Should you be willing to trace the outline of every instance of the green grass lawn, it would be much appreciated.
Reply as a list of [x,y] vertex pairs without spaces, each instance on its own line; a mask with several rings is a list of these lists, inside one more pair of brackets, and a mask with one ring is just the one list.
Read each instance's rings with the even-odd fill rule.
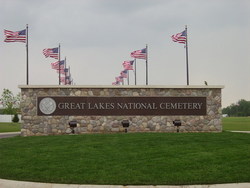
[[246,131],[250,131],[250,117],[225,117],[227,118],[222,118],[223,130],[229,130]]
[[0,123],[0,133],[3,132],[19,132],[21,130],[20,125],[21,127],[20,123]]
[[223,132],[221,133],[155,133],[101,134],[70,135],[56,136],[28,137],[17,137],[0,139],[0,178],[18,180],[61,183],[90,184],[139,185],[202,184],[228,183],[237,182],[250,182],[250,176],[249,166],[250,162],[250,134],[240,133]]

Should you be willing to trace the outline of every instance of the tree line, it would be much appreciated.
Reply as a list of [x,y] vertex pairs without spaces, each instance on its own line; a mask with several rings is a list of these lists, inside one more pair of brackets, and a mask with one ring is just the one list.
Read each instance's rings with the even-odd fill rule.
[[14,115],[13,119],[12,117],[12,122],[19,122],[18,114],[20,114],[20,93],[16,95],[15,95],[8,89],[4,89],[0,99],[0,103],[1,107],[0,110],[0,114],[7,114]]
[[1,96],[0,101],[1,107],[2,105],[1,113],[4,114],[11,114],[11,115],[20,113],[20,93],[16,95],[15,95],[8,89],[4,89]]
[[250,101],[247,101],[243,99],[239,100],[236,104],[231,104],[231,105],[227,107],[222,109],[222,113],[225,114],[227,114],[229,116],[239,117],[243,116],[247,117],[245,116],[250,116]]

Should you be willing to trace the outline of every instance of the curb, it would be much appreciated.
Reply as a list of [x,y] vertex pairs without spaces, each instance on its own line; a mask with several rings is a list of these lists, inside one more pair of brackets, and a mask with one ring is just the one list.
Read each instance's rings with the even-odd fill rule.
[[224,184],[204,185],[184,185],[178,186],[172,185],[174,186],[168,185],[163,185],[157,186],[159,185],[153,186],[155,185],[146,185],[136,186],[132,185],[128,186],[118,185],[90,185],[70,184],[64,184],[44,183],[40,183],[21,181],[16,181],[12,180],[0,179],[0,187],[7,188],[248,188],[250,187],[250,183],[240,183]]
[[250,133],[250,131],[231,131],[229,132],[242,133]]
[[6,135],[17,134],[21,134],[21,132],[2,132],[4,133],[0,133],[0,135]]

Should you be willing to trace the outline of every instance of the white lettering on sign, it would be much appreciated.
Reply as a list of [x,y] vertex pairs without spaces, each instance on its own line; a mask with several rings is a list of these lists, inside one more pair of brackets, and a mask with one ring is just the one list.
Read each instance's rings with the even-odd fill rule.
[[88,103],[88,109],[93,110],[111,110],[115,108],[114,103]]
[[160,103],[160,109],[164,109],[169,110],[173,109],[178,110],[197,110],[201,109],[202,105],[202,103]]
[[86,103],[58,103],[57,107],[62,110],[67,109],[85,109],[86,107]]
[[122,109],[131,110],[129,109],[138,110],[156,110],[158,109],[155,103],[117,103],[117,109]]
[[123,110],[157,110],[158,108],[164,110],[172,110],[170,109],[179,110],[197,110],[201,109],[202,105],[202,103],[160,103],[158,107],[155,103],[107,103],[75,103],[71,102],[73,103],[58,103],[57,107],[62,110],[79,110],[83,109],[96,110],[110,110],[114,109]]

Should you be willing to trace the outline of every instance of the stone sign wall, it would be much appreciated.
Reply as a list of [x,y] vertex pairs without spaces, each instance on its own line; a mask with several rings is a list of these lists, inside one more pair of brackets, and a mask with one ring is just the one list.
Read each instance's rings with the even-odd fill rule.
[[[65,134],[71,133],[73,129],[75,133],[79,134],[86,133],[98,133],[125,132],[121,124],[122,120],[128,120],[130,124],[127,132],[176,132],[176,128],[173,124],[173,120],[180,120],[182,125],[179,128],[180,132],[219,132],[222,130],[221,121],[221,90],[224,86],[99,86],[19,86],[21,89],[22,100],[21,104],[22,118],[23,122],[21,132],[22,136],[42,135]],[[74,129],[69,126],[69,121],[75,121],[77,124]]]

